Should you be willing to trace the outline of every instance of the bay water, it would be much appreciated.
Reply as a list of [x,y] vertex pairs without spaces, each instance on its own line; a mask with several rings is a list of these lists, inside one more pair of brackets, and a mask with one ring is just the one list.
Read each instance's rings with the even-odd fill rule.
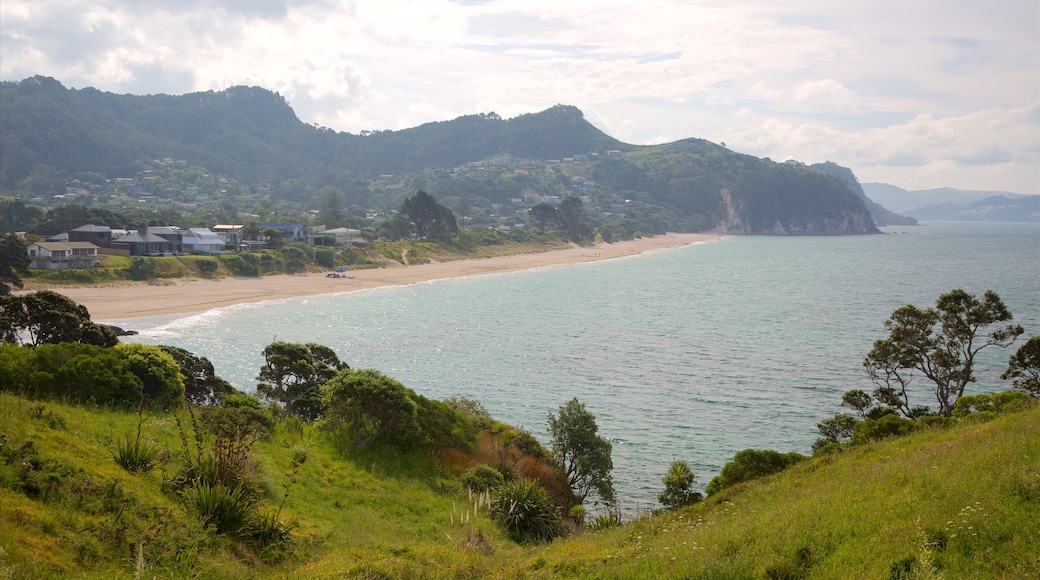
[[[809,453],[818,421],[841,411],[840,393],[853,388],[873,390],[861,363],[875,340],[885,337],[884,320],[900,305],[932,306],[939,295],[957,287],[978,295],[990,288],[999,294],[1029,336],[1040,334],[1040,223],[931,223],[916,227],[886,227],[883,235],[840,237],[733,236],[718,241],[610,260],[335,294],[239,305],[187,316],[109,321],[141,333],[133,340],[181,347],[212,360],[218,374],[242,391],[254,391],[263,348],[275,340],[329,345],[352,368],[375,368],[430,398],[462,396],[480,400],[496,419],[525,428],[547,444],[546,415],[576,396],[595,416],[601,434],[613,442],[614,481],[624,513],[630,515],[654,508],[667,466],[675,459],[688,460],[702,488],[737,451],[749,448]],[[972,393],[1010,388],[999,376],[1022,339],[1010,349],[985,349]],[[915,404],[934,404],[922,383]]]

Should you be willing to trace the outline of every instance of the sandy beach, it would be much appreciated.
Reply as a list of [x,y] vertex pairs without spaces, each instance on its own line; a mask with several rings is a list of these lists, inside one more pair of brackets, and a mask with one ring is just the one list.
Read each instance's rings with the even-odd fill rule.
[[298,296],[306,296],[416,283],[433,280],[528,269],[552,265],[584,262],[615,258],[663,248],[676,247],[720,239],[718,234],[669,234],[628,241],[544,252],[416,265],[393,265],[385,268],[365,269],[348,273],[355,277],[329,278],[323,273],[266,276],[259,278],[190,279],[152,283],[132,283],[98,286],[54,288],[58,292],[87,307],[94,321],[117,320],[152,316],[194,313],[225,306]]

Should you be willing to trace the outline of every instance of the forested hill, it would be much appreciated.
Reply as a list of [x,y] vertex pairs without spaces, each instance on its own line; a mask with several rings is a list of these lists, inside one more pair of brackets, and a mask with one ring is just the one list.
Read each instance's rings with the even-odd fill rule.
[[[315,192],[330,186],[342,191],[343,207],[394,207],[393,192],[381,197],[375,182],[390,174],[399,192],[412,193],[420,186],[440,200],[448,198],[479,208],[509,206],[524,209],[529,201],[579,195],[606,220],[632,219],[642,233],[715,230],[721,232],[791,234],[858,234],[878,231],[863,200],[843,181],[798,164],[774,162],[736,153],[707,141],[694,138],[656,147],[625,144],[597,129],[573,106],[558,105],[541,112],[504,119],[493,113],[466,116],[398,131],[338,132],[301,122],[284,98],[263,88],[241,87],[182,95],[118,95],[92,89],[68,89],[55,79],[39,76],[0,84],[0,188],[9,196],[32,199],[64,192],[64,181],[98,182],[119,177],[129,179],[156,168],[155,160],[169,160],[231,180],[249,191],[262,191],[273,200],[290,200],[307,210]],[[193,202],[197,198],[217,199],[221,191],[191,193],[167,180],[164,188],[175,202]]]
[[446,168],[503,154],[540,159],[569,157],[582,152],[632,149],[591,126],[576,107],[559,105],[542,112],[504,120],[493,113],[467,116],[399,131],[367,131],[357,135],[309,125],[300,121],[283,97],[262,88],[237,86],[220,92],[208,91],[177,96],[157,95],[141,96],[108,94],[92,88],[68,89],[52,78],[33,77],[20,82],[4,82],[0,88],[2,149],[0,153],[1,183],[12,187],[42,162],[68,172],[95,171],[108,175],[132,176],[144,160],[167,157],[179,159],[240,180],[270,180],[305,177],[323,171],[346,171],[361,175],[414,172],[429,168]]

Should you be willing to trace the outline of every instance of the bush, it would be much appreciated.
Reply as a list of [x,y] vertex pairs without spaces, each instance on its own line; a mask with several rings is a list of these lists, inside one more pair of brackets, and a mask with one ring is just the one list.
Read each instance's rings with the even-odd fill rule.
[[125,360],[130,370],[141,382],[145,400],[148,404],[161,409],[171,409],[181,404],[184,399],[185,389],[180,366],[171,355],[160,347],[138,343],[118,344],[113,350]]
[[197,259],[195,262],[196,266],[201,273],[205,275],[211,274],[217,271],[218,267],[218,263],[216,260],[208,259]]
[[130,408],[140,400],[141,381],[132,371],[127,361],[115,350],[86,344],[60,343],[56,344],[43,344],[35,348],[9,344],[0,344],[0,389],[31,399],[60,399],[76,403],[89,403],[120,408]]
[[314,261],[317,265],[327,268],[333,268],[335,264],[335,251],[329,248],[319,248],[315,250]]
[[706,491],[709,496],[733,485],[782,471],[791,465],[805,459],[805,456],[795,453],[782,454],[776,451],[747,449],[737,453],[732,461],[726,464],[718,475],[708,485]]
[[254,514],[254,503],[249,494],[244,492],[241,486],[230,487],[220,484],[213,485],[203,482],[188,490],[185,494],[188,505],[193,508],[205,526],[212,526],[218,534],[224,534],[237,538],[243,537]]
[[536,542],[549,542],[558,537],[567,536],[568,529],[555,505],[544,488],[532,481],[520,480],[503,485],[492,497],[491,510],[492,516],[513,540],[519,543]]
[[464,472],[460,477],[461,484],[468,489],[480,493],[497,489],[503,485],[505,480],[502,474],[494,468],[485,464],[480,464]]
[[915,421],[892,414],[888,414],[876,420],[867,418],[857,424],[852,439],[853,444],[861,444],[871,441],[875,441],[890,437],[905,436],[919,428],[919,424]]
[[154,258],[142,257],[138,256],[131,259],[127,271],[129,279],[141,281],[153,279],[157,276],[158,270],[158,263]]
[[140,439],[132,439],[127,437],[117,444],[114,454],[115,461],[128,472],[135,473],[139,472],[143,473],[151,470],[159,451],[156,447],[140,441]]
[[665,487],[664,491],[659,495],[658,500],[665,508],[674,510],[701,500],[703,496],[692,489],[694,481],[694,474],[686,461],[680,460],[672,463],[663,480]]
[[996,414],[1025,409],[1036,405],[1036,400],[1024,391],[1004,391],[990,394],[968,395],[960,397],[957,401],[952,412],[954,417],[965,417],[977,413],[988,412]]

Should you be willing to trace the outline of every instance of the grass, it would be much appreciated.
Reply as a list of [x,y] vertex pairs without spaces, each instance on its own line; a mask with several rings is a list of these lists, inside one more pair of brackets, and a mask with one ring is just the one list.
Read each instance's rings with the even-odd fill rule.
[[781,473],[738,485],[691,506],[599,532],[578,533],[548,545],[517,546],[478,508],[452,477],[421,452],[403,455],[378,450],[344,457],[314,428],[280,424],[273,439],[256,443],[252,450],[266,514],[275,513],[285,494],[285,483],[304,449],[307,459],[298,470],[273,532],[289,533],[294,548],[273,558],[251,544],[203,527],[193,510],[165,484],[176,470],[182,442],[172,415],[145,415],[142,441],[161,449],[153,471],[128,474],[112,457],[116,446],[137,431],[137,414],[35,402],[0,393],[0,577],[105,578],[157,577],[246,578],[269,577],[332,578],[883,578],[939,576],[946,578],[1040,578],[1040,408],[1003,416],[992,421],[932,430],[801,462]]

